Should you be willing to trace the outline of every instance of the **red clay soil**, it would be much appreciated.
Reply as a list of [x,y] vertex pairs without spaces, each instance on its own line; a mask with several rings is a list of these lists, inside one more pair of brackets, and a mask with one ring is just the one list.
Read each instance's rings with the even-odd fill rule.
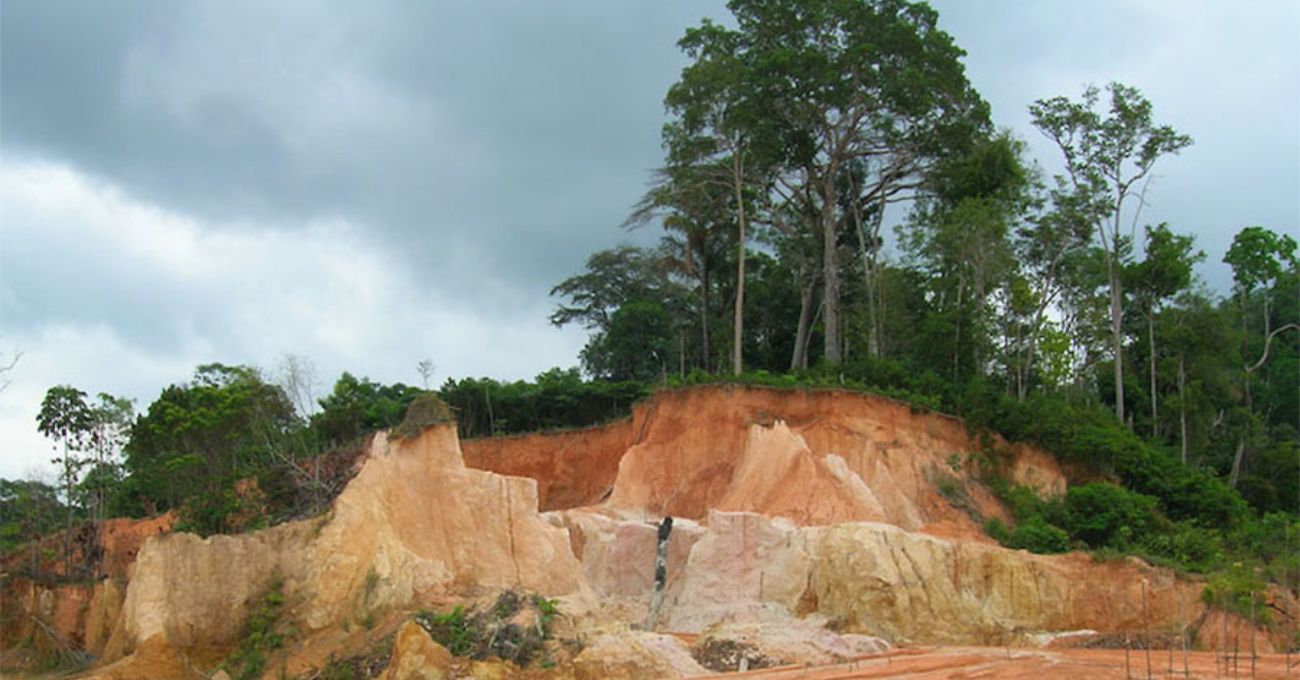
[[[887,521],[915,530],[932,525],[935,534],[981,541],[987,540],[969,515],[1002,516],[1006,512],[980,484],[965,484],[978,469],[970,454],[981,447],[958,418],[916,410],[904,403],[873,395],[837,390],[783,390],[745,386],[719,385],[664,391],[634,407],[631,419],[585,430],[463,441],[466,464],[500,473],[537,479],[542,511],[592,505],[611,497],[609,505],[702,520],[713,507],[784,515],[800,524],[823,524],[859,520]],[[819,460],[836,452],[876,493],[885,512],[842,511],[843,503],[829,510],[786,509],[775,507],[729,507],[728,498],[754,498],[756,489],[730,489],[744,454],[752,425],[772,426],[780,420],[805,441],[812,460]],[[1063,493],[1064,477],[1051,458],[1028,447],[1009,447],[1011,466],[1006,472],[1014,480]],[[970,512],[935,493],[935,475],[956,477]],[[813,481],[826,477],[826,470],[811,470],[807,459],[791,467]],[[831,493],[828,486],[811,495]]]
[[[979,468],[970,454],[980,448],[961,420],[931,412],[921,412],[894,400],[837,390],[779,390],[740,386],[712,386],[661,392],[636,411],[637,442],[622,458],[609,506],[702,520],[710,509],[752,511],[784,516],[800,524],[830,524],[860,520],[885,521],[913,531],[945,520],[964,527],[970,540],[983,540],[983,531],[970,515],[1005,516],[1005,510],[980,484],[966,484]],[[781,421],[804,442],[809,455],[785,462],[807,488],[787,489],[777,480],[742,476],[752,425],[772,426]],[[871,489],[875,501],[804,508],[780,507],[793,494],[802,499],[829,497],[843,485],[831,484],[833,453]],[[1039,483],[1062,491],[1063,476],[1046,455],[1035,461],[1015,464],[1008,472],[1014,477],[1031,470]],[[948,479],[948,490],[957,490],[958,504],[938,493]],[[785,489],[773,496],[777,506],[767,507],[762,495]],[[732,507],[745,499],[755,507]]]
[[[847,663],[816,667],[787,666],[725,675],[725,677],[759,680],[842,680],[904,678],[911,680],[967,679],[1038,680],[1061,678],[1076,680],[1094,680],[1164,678],[1253,678],[1265,679],[1300,678],[1300,667],[1286,668],[1286,656],[1279,654],[1259,655],[1252,675],[1250,655],[1242,653],[1225,668],[1222,655],[1209,652],[1188,652],[1185,674],[1182,653],[1176,651],[1171,661],[1167,651],[1152,651],[1149,676],[1146,654],[1137,650],[1128,653],[1127,667],[1125,650],[1034,650],[970,647],[944,647],[939,648],[911,648],[863,658]],[[1300,657],[1292,656],[1291,663],[1300,662]]]
[[461,446],[466,466],[513,476],[529,477],[538,481],[540,511],[546,511],[593,505],[601,501],[611,490],[622,456],[634,442],[634,420],[629,418],[605,425],[576,430],[497,437],[487,437],[462,441]]

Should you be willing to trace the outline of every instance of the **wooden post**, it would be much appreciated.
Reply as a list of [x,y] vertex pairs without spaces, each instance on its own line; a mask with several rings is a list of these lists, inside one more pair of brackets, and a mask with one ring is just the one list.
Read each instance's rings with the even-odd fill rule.
[[1252,678],[1256,678],[1256,644],[1255,637],[1256,633],[1255,598],[1255,594],[1253,590],[1251,591],[1250,614],[1250,650],[1251,656],[1250,665]]
[[1145,652],[1147,671],[1147,680],[1151,680],[1152,676],[1152,668],[1151,645],[1149,610],[1147,596],[1147,583],[1145,578],[1141,582],[1142,601],[1144,622]]
[[1179,598],[1179,618],[1181,626],[1181,632],[1180,637],[1182,645],[1182,656],[1185,680],[1190,680],[1190,673],[1188,661],[1188,625],[1185,613],[1185,604],[1181,595]]
[[1222,631],[1221,644],[1223,648],[1223,673],[1226,677],[1229,671],[1229,658],[1228,631],[1228,611],[1226,605],[1221,607],[1222,625]]
[[1126,680],[1131,680],[1130,649],[1130,637],[1126,628],[1125,635],[1125,664]]

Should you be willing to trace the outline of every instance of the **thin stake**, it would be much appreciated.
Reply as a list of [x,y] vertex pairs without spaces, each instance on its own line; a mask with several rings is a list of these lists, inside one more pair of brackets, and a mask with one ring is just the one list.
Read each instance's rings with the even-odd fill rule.
[[1227,605],[1223,605],[1223,609],[1220,613],[1223,617],[1223,637],[1219,638],[1219,644],[1223,645],[1223,675],[1227,675],[1227,654],[1230,650],[1227,646]]
[[1130,667],[1130,640],[1128,631],[1126,629],[1125,634],[1125,664],[1126,680],[1131,680]]
[[1256,628],[1255,605],[1255,592],[1251,590],[1250,643],[1251,660],[1250,662],[1252,678],[1256,677],[1256,645],[1255,638]]
[[1190,680],[1190,674],[1188,662],[1188,623],[1185,614],[1185,604],[1183,598],[1179,596],[1179,618],[1182,626],[1180,636],[1182,644],[1182,658],[1183,662],[1185,679]]
[[1151,680],[1152,676],[1151,642],[1149,612],[1147,597],[1147,584],[1145,578],[1141,582],[1142,601],[1144,622],[1145,650],[1147,670],[1147,680]]

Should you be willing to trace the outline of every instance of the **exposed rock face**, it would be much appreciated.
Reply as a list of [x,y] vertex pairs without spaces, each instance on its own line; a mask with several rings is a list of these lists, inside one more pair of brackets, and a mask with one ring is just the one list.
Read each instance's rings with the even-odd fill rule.
[[[286,664],[295,673],[315,668],[347,639],[344,623],[376,622],[390,632],[411,612],[513,588],[562,599],[560,624],[570,637],[587,637],[587,649],[555,672],[557,678],[677,677],[704,673],[678,637],[624,630],[646,619],[653,585],[658,523],[673,515],[660,630],[740,640],[769,657],[818,663],[883,650],[891,642],[1020,644],[1053,632],[1091,629],[1106,634],[1143,629],[1142,581],[1147,582],[1149,619],[1164,631],[1205,618],[1199,585],[1135,562],[1096,563],[1084,555],[1040,556],[1001,548],[984,537],[976,518],[1005,515],[1005,509],[983,489],[971,451],[979,449],[960,422],[880,398],[848,393],[710,387],[662,393],[635,409],[632,420],[583,431],[483,440],[467,444],[469,460],[485,469],[467,468],[453,426],[437,426],[412,439],[373,438],[361,468],[326,516],[238,536],[156,535],[172,522],[111,528],[103,534],[112,578],[91,589],[6,585],[5,598],[76,636],[74,640],[109,660],[92,678],[179,678],[195,667],[209,669],[236,643],[248,614],[275,583],[287,597],[283,616],[306,638]],[[388,677],[441,677],[446,654],[416,626],[402,627]],[[1064,491],[1064,478],[1052,459],[1030,447],[1011,446],[1002,473],[1051,494]],[[1222,644],[1221,621],[1211,617],[1200,633],[1206,644]],[[485,677],[508,672],[503,664],[475,663],[474,672]]]
[[575,676],[578,680],[636,680],[650,678],[676,678],[709,674],[708,670],[699,665],[691,656],[685,644],[677,638],[671,636],[642,632],[626,632],[619,634],[603,635],[594,639],[574,660]]
[[398,632],[395,639],[392,657],[388,667],[378,676],[377,680],[442,680],[446,677],[451,665],[452,657],[448,650],[433,640],[425,630],[413,621],[407,621]]
[[697,632],[718,621],[745,622],[771,620],[773,608],[802,616],[816,613],[836,622],[843,629],[899,641],[1000,644],[1020,640],[1027,632],[1087,629],[1102,631],[1140,630],[1143,624],[1141,582],[1147,580],[1149,616],[1156,621],[1173,621],[1180,611],[1199,613],[1199,585],[1178,581],[1169,572],[1133,563],[1097,563],[1082,555],[1044,556],[979,544],[947,540],[876,523],[846,523],[828,527],[797,527],[786,520],[749,513],[713,512],[708,519],[709,528],[691,552],[679,592],[670,599],[669,629]]
[[535,482],[464,467],[453,427],[438,426],[411,440],[375,436],[366,465],[340,496],[328,517],[287,524],[250,534],[204,538],[178,533],[150,540],[139,555],[116,636],[115,652],[129,652],[136,642],[157,637],[178,648],[234,642],[251,607],[279,579],[291,605],[289,615],[309,632],[392,608],[415,608],[428,599],[512,587],[552,596],[572,594],[582,589],[580,568],[564,531],[549,525],[538,516]]
[[708,629],[695,644],[697,648],[713,640],[727,640],[751,646],[765,658],[780,664],[809,664],[818,665],[836,663],[863,655],[883,653],[891,646],[881,639],[860,635],[840,635],[825,628],[820,622],[812,620],[795,620],[776,623],[721,624]]

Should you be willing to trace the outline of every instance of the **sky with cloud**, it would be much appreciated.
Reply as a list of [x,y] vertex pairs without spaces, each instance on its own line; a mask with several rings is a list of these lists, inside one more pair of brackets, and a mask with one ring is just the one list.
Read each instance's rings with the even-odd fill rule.
[[[674,42],[705,15],[726,21],[722,3],[501,2],[371,3],[196,1],[182,3],[9,0],[0,5],[0,357],[23,353],[0,397],[0,478],[44,470],[51,445],[36,432],[34,419],[45,390],[56,383],[132,397],[142,409],[168,384],[185,381],[199,363],[215,361],[272,368],[286,352],[309,357],[323,392],[343,369],[381,381],[420,382],[415,363],[427,357],[437,365],[434,383],[450,377],[528,378],[549,367],[574,365],[584,334],[547,325],[550,286],[580,269],[588,253],[626,240],[653,240],[653,229],[631,234],[618,229],[661,158],[662,97],[685,63]],[[1195,137],[1194,147],[1159,164],[1142,219],[1196,234],[1208,257],[1201,274],[1216,289],[1229,283],[1220,259],[1236,229],[1252,223],[1295,234],[1300,215],[1300,5],[1287,0],[1248,2],[1032,2],[943,0],[935,3],[942,25],[966,51],[969,77],[992,106],[995,123],[1013,129],[1050,173],[1059,165],[1053,148],[1030,127],[1026,106],[1034,100],[1116,80],[1137,86],[1154,102],[1157,119]]]

